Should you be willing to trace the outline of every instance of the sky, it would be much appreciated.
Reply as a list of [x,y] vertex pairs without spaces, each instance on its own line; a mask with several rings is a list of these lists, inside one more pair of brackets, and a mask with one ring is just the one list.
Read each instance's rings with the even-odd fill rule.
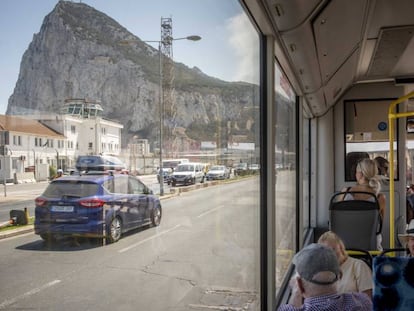
[[[251,43],[258,37],[239,4],[238,0],[85,0],[72,2],[83,2],[106,14],[142,40],[160,40],[161,34],[160,27],[161,17],[171,17],[173,26],[173,37],[178,38],[193,35],[199,35],[202,39],[196,42],[183,40],[176,41],[173,45],[173,53],[174,61],[181,62],[190,67],[196,66],[206,74],[227,81],[244,81],[257,83],[257,78],[252,75],[253,61],[257,56],[258,50],[251,48],[259,45]],[[59,0],[0,0],[0,99],[0,114],[5,114],[9,98],[12,94],[19,74],[21,60],[33,37],[40,30],[44,17],[52,11]],[[152,43],[153,47],[158,48],[158,43]]]

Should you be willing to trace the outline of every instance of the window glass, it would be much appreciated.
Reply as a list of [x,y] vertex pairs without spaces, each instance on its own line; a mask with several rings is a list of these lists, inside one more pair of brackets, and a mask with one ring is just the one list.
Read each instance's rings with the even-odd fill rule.
[[117,176],[114,180],[114,192],[117,193],[124,194],[128,194],[128,176]]
[[129,180],[129,188],[130,186],[129,193],[132,194],[143,194],[145,189],[145,186],[138,180],[134,178],[130,177]]
[[296,107],[295,94],[284,74],[276,62],[275,67],[275,118],[276,122],[275,135],[275,169],[276,177],[275,200],[276,230],[275,234],[276,242],[276,289],[279,289],[284,279],[295,250],[296,214],[296,193],[297,189],[296,172],[297,167],[296,158]]
[[[414,189],[414,116],[408,116],[406,122],[406,147],[405,158],[406,164],[405,162],[406,168],[406,184],[409,197],[413,197]],[[414,104],[412,100],[408,100],[407,103],[407,112],[414,113]],[[414,213],[410,209],[410,215],[407,214],[407,222],[414,217]]]
[[73,197],[75,198],[82,197],[86,197],[96,195],[99,188],[99,185],[95,183],[82,182],[72,181],[64,181],[60,180],[52,183],[47,187],[43,194],[45,196],[49,198],[60,198],[63,196]]
[[[24,11],[33,11],[32,24],[21,47],[19,61],[22,65],[20,75],[9,77],[20,85],[9,90],[11,116],[20,112],[37,120],[43,131],[29,134],[36,139],[36,146],[23,145],[12,152],[13,156],[26,155],[27,161],[19,161],[17,176],[29,179],[35,174],[37,182],[29,185],[14,185],[7,198],[21,197],[15,193],[29,194],[31,201],[48,186],[49,172],[56,172],[59,167],[54,167],[57,157],[64,173],[75,167],[78,156],[114,156],[122,161],[131,175],[136,175],[155,194],[142,196],[129,202],[110,202],[112,193],[128,193],[129,180],[100,174],[95,180],[92,170],[83,175],[64,176],[61,180],[86,180],[104,182],[105,193],[93,182],[75,188],[73,183],[61,184],[54,180],[47,191],[54,199],[52,205],[68,210],[75,206],[73,197],[61,199],[63,193],[78,196],[98,192],[79,218],[83,223],[76,224],[79,230],[96,230],[87,239],[58,237],[56,244],[46,242],[48,235],[30,234],[0,244],[0,261],[4,267],[13,266],[13,258],[19,258],[21,270],[0,269],[0,280],[8,286],[0,294],[0,305],[6,309],[93,310],[260,310],[260,224],[262,163],[260,92],[261,36],[239,0],[175,1],[84,0],[80,1],[45,1]],[[184,164],[201,163],[197,176],[202,177],[204,169],[212,165],[224,165],[231,171],[230,178],[194,183],[173,187],[169,180],[181,172],[170,170],[160,185],[155,174],[144,174],[140,168],[164,166],[162,160],[178,161]],[[296,167],[293,154],[293,123],[289,121],[283,129],[284,141],[279,146],[283,151],[281,181],[291,183]],[[123,235],[117,243],[94,244],[92,237],[109,232]],[[86,224],[88,215],[95,214],[102,208],[115,210],[98,222]],[[132,231],[124,217],[144,219],[145,225],[142,229]],[[73,219],[63,219],[63,213],[56,222],[64,234],[74,223]],[[132,153],[127,146],[143,139],[148,140],[148,147]],[[12,181],[11,159],[1,159],[8,181]],[[59,150],[44,144],[48,139],[61,139]],[[289,101],[279,105],[289,109],[280,118],[292,118]],[[30,1],[14,0],[18,4],[16,17]],[[19,40],[24,19],[20,19],[13,29],[19,29]],[[62,301],[63,292],[70,295],[70,300]],[[150,224],[161,216],[160,226]],[[158,208],[156,198],[160,198],[162,210]],[[126,213],[117,218],[116,210]],[[41,6],[44,14],[35,14]],[[32,165],[32,174],[24,170]],[[17,130],[10,135],[24,135]],[[32,203],[29,214],[35,215]],[[103,110],[98,112],[97,101]]]
[[[373,100],[351,101],[345,101],[344,105],[345,113],[345,181],[356,181],[355,173],[358,161],[364,158],[369,158],[375,160],[379,169],[378,174],[389,177],[389,144],[388,111],[389,105],[392,100]],[[396,151],[398,143],[394,142],[394,176],[398,180],[397,167],[398,160]]]
[[311,146],[310,139],[311,141],[310,132],[310,119],[303,118],[302,123],[302,136],[303,156],[301,160],[302,180],[302,206],[301,210],[303,214],[301,216],[303,224],[303,232],[306,232],[310,225],[310,195],[311,191],[310,186],[310,179],[311,175],[310,170],[310,154],[311,156],[310,147]]

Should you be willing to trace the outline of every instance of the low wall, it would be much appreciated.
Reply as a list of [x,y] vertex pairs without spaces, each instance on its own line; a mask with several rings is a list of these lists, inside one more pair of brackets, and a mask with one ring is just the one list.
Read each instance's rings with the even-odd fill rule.
[[32,183],[36,182],[35,175],[34,177],[34,172],[24,172],[22,173],[15,173],[14,176],[14,182],[15,184],[28,183]]

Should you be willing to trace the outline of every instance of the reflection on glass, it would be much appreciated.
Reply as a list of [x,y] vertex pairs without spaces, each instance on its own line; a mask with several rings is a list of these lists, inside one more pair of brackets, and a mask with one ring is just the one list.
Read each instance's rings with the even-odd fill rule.
[[[59,167],[68,175],[52,181],[50,186],[69,178],[75,185],[71,192],[55,193],[56,204],[50,204],[58,213],[49,218],[44,206],[45,224],[52,223],[62,230],[62,236],[28,234],[0,242],[0,309],[70,310],[219,310],[259,310],[260,300],[259,232],[260,192],[260,84],[259,35],[238,0],[187,1],[178,8],[176,1],[115,1],[79,1],[47,1],[36,3],[31,19],[36,19],[36,28],[29,28],[27,36],[19,36],[24,24],[21,18],[13,29],[19,29],[19,35],[13,37],[13,43],[22,37],[29,38],[22,49],[20,74],[16,91],[10,98],[10,117],[5,131],[1,133],[1,145],[8,145],[1,159],[0,175],[7,187],[8,206],[20,209],[29,206],[29,216],[34,216],[34,199],[44,191]],[[89,208],[84,214],[68,214],[76,210],[74,201],[84,197],[79,180],[105,180],[111,172],[79,175],[76,171],[76,160],[79,155],[114,155],[125,164],[130,175],[135,175],[158,196],[164,188],[164,195],[161,200],[162,212],[150,213],[142,206],[149,201],[143,196],[112,197],[108,190],[117,186],[106,179],[106,193],[94,193],[93,199],[81,201]],[[66,228],[85,222],[90,213],[99,217],[108,206],[121,210],[129,222],[107,215],[111,222],[95,231],[103,234],[108,226],[117,237],[121,227],[140,221],[153,225],[126,233],[115,243],[103,245],[81,233],[76,238],[64,236]],[[225,165],[231,175],[202,183],[189,172],[179,172],[177,164],[196,161],[198,175],[203,176],[214,165]],[[69,106],[62,114],[61,108],[67,99],[84,102],[88,100],[99,101],[100,107],[89,106],[87,113],[76,105]],[[283,148],[286,159],[283,165],[292,171],[290,129]],[[132,182],[114,191],[128,194],[140,192]],[[28,2],[16,0],[14,16],[20,16],[22,4],[30,12]],[[14,177],[42,182],[10,185]],[[172,176],[185,180],[188,185],[172,187]],[[160,24],[162,14],[171,15],[172,24]],[[196,42],[179,39],[198,34],[202,39]],[[158,48],[161,43],[173,42],[167,49]],[[8,213],[3,211],[0,222],[8,220]],[[161,31],[169,31],[169,37],[160,38]],[[13,119],[18,111],[26,120]],[[37,199],[37,205],[47,204],[47,200]],[[154,219],[160,217],[160,226],[154,226]],[[45,10],[38,16],[38,6]],[[169,169],[164,176],[161,167]]]
[[296,171],[297,167],[296,158],[296,142],[295,138],[296,120],[295,94],[284,75],[276,63],[275,68],[275,119],[277,125],[275,129],[275,155],[276,189],[275,200],[276,230],[275,234],[276,242],[276,289],[279,290],[286,273],[295,250],[296,214]]

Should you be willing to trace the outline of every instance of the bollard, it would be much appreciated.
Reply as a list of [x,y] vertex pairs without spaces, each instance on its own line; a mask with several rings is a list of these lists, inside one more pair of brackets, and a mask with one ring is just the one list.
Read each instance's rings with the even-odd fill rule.
[[29,217],[30,219],[29,214],[27,207],[25,207],[24,210],[26,220],[26,224],[30,223],[29,222]]

